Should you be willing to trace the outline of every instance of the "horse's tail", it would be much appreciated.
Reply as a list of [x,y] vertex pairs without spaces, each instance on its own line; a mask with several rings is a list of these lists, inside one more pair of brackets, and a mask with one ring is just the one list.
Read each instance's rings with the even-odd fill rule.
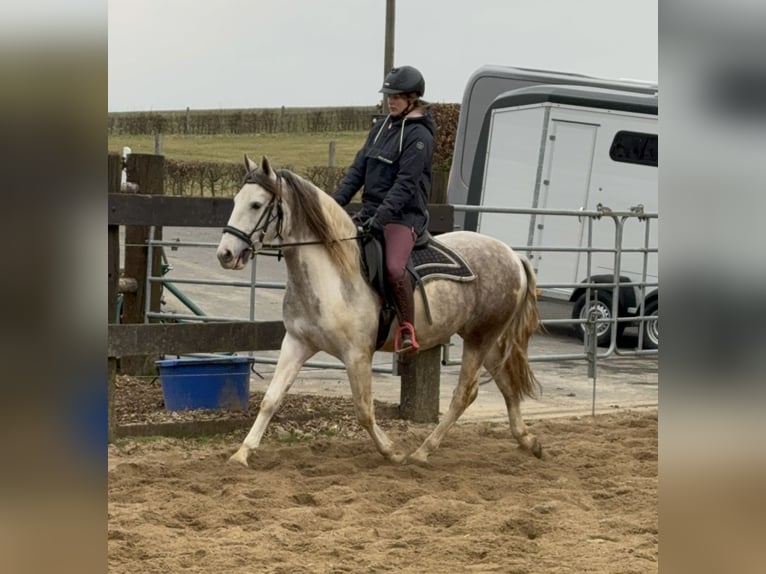
[[534,374],[527,358],[528,344],[531,337],[539,326],[539,318],[536,293],[536,279],[534,271],[526,257],[519,256],[525,271],[527,286],[526,290],[518,308],[514,310],[513,316],[506,331],[501,337],[501,347],[504,351],[504,364],[511,374],[513,395],[516,401],[521,401],[524,397],[535,398],[541,390],[541,386]]

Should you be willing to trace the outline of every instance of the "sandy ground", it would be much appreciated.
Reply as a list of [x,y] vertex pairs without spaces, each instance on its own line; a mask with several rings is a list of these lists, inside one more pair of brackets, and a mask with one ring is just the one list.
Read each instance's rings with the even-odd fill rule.
[[[109,450],[108,554],[109,572],[138,574],[151,572],[268,573],[319,572],[512,572],[516,573],[657,572],[658,549],[657,478],[657,413],[654,409],[528,421],[546,449],[542,461],[517,448],[506,423],[488,421],[457,424],[425,466],[395,465],[384,461],[354,422],[347,399],[294,395],[285,406],[285,421],[294,421],[289,429],[275,420],[249,470],[226,462],[242,438],[242,432],[202,439],[141,438],[118,440]],[[383,404],[377,408],[382,427],[407,450],[413,450],[433,427],[395,420]],[[311,424],[301,421],[300,413],[311,412]]]
[[[533,364],[544,389],[540,399],[523,403],[521,411],[545,449],[542,461],[518,449],[511,436],[502,399],[494,384],[481,384],[478,397],[425,466],[387,464],[355,422],[345,374],[336,370],[304,369],[270,426],[249,470],[226,463],[247,431],[198,439],[145,438],[119,439],[109,450],[108,554],[109,572],[134,574],[187,572],[226,573],[362,572],[645,573],[657,572],[658,544],[657,485],[657,360],[613,357],[599,364],[596,390],[583,362],[537,362]],[[117,391],[117,420],[122,425],[226,418],[234,415],[215,412],[165,413],[158,381],[120,379]],[[395,376],[379,374],[373,384],[377,418],[387,433],[408,451],[415,450],[434,425],[416,425],[395,418],[400,386]],[[184,290],[212,316],[230,316],[235,308],[247,314],[247,293],[221,297],[220,290],[184,284]],[[534,337],[530,352],[538,357],[578,352],[578,342],[567,336]],[[231,280],[232,275],[219,276],[202,253],[198,259],[176,261],[174,276],[210,276]],[[281,293],[261,288],[256,319],[281,318]],[[259,364],[264,380],[251,376],[251,405],[247,416],[252,422],[274,366]],[[443,366],[439,412],[445,412],[456,382],[458,366]],[[277,280],[263,268],[258,276]],[[390,365],[390,358],[382,355],[377,362]]]

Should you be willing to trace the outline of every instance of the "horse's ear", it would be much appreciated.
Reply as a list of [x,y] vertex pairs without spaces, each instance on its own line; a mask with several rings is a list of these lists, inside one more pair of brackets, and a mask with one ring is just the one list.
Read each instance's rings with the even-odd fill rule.
[[268,158],[266,156],[262,156],[262,160],[261,167],[262,171],[271,179],[276,179],[276,175],[272,169],[269,162]]
[[244,157],[245,161],[245,165],[248,173],[252,172],[253,171],[257,168],[257,164],[255,164],[245,153]]

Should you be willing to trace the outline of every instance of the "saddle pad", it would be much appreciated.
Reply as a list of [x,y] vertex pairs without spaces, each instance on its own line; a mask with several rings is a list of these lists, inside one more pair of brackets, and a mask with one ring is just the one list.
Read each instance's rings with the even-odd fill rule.
[[432,238],[425,248],[413,250],[411,257],[413,268],[424,283],[431,279],[448,279],[463,282],[469,282],[475,279],[475,275],[461,256],[445,245]]

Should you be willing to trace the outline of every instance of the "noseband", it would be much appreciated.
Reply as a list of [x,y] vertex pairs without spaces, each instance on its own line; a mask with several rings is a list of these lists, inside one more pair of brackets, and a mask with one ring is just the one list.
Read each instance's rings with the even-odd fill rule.
[[[272,194],[272,197],[261,215],[254,228],[249,234],[235,227],[228,225],[224,226],[223,233],[227,233],[233,235],[247,244],[251,251],[251,257],[255,256],[255,245],[252,238],[255,233],[260,232],[257,242],[262,244],[268,227],[271,223],[276,221],[276,239],[282,239],[282,230],[284,219],[284,212],[281,198],[277,198],[276,194]],[[255,183],[250,174],[245,179],[244,183]],[[281,176],[277,173],[277,186],[281,186]]]

